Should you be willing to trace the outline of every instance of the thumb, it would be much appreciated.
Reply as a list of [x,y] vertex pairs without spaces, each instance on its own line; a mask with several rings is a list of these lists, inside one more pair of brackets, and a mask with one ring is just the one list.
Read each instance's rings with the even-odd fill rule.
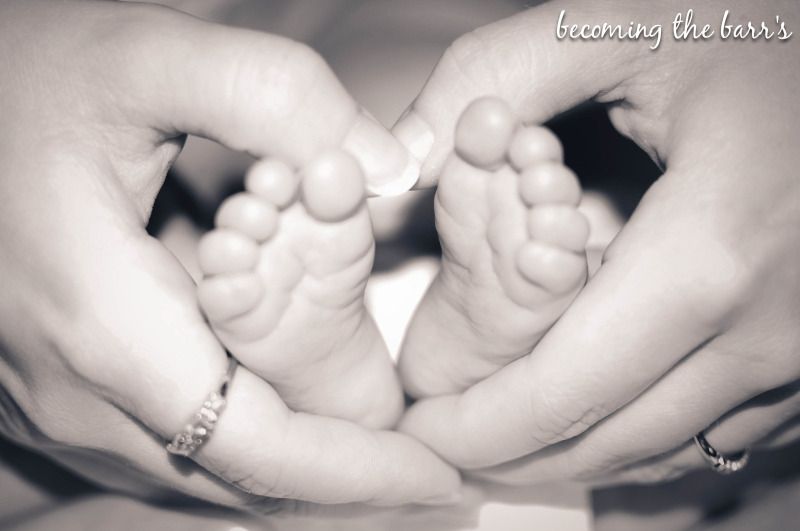
[[356,104],[320,55],[307,46],[283,37],[209,23],[163,7],[136,7],[145,23],[134,24],[122,76],[130,92],[137,96],[130,109],[148,126],[164,133],[165,138],[185,133],[201,136],[258,157],[278,156],[298,166],[310,161],[311,157],[330,147],[343,147],[358,159],[364,170],[370,192],[376,196],[407,191],[418,177],[418,166],[405,149],[388,131]]
[[[616,4],[612,12],[604,3],[602,11],[586,2],[556,0],[477,29],[460,37],[446,50],[418,97],[394,127],[393,132],[423,165],[418,187],[433,186],[448,153],[453,150],[453,133],[457,119],[470,102],[481,96],[494,95],[507,100],[525,122],[544,122],[557,114],[592,98],[618,99],[614,89],[632,76],[639,57],[647,58],[651,52],[647,43],[632,41],[570,39],[569,27],[607,23],[627,30],[631,20],[647,21],[650,16],[641,6]],[[558,26],[568,26],[566,35],[558,30]]]

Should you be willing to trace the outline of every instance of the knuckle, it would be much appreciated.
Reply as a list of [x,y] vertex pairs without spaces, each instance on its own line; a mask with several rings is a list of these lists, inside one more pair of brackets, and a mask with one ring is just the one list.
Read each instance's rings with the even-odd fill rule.
[[600,420],[605,417],[607,413],[602,405],[588,403],[584,397],[576,396],[564,391],[566,387],[551,383],[537,386],[531,395],[529,415],[531,430],[531,436],[539,447],[545,447],[574,437],[584,432]]

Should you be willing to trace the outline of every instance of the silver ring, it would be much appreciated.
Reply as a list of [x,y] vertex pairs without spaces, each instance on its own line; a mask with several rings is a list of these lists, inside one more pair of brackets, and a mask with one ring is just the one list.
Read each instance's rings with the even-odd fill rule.
[[210,394],[203,403],[200,409],[182,431],[176,434],[166,446],[166,450],[171,454],[189,457],[209,439],[215,428],[220,416],[226,405],[226,397],[229,385],[237,366],[236,360],[230,356],[228,368],[218,389]]
[[748,464],[750,457],[750,451],[746,449],[734,455],[726,456],[717,451],[707,440],[702,431],[694,436],[694,441],[706,462],[710,464],[713,470],[721,474],[725,475],[740,471]]

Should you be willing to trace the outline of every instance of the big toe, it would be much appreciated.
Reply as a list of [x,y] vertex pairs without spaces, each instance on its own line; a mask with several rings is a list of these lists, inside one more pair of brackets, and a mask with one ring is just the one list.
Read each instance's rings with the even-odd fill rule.
[[318,220],[329,222],[337,222],[346,219],[356,212],[365,198],[365,179],[362,171],[356,159],[344,151],[338,150],[332,150],[318,157],[303,170],[302,186],[302,198],[308,212]]
[[501,99],[493,97],[485,97],[476,100],[469,104],[462,114],[456,126],[454,142],[457,154],[463,159],[474,166],[492,170],[498,168],[503,165],[509,147],[517,127],[517,121],[514,113],[508,103]]
[[341,150],[329,150],[297,172],[283,162],[273,159],[259,161],[250,168],[245,179],[245,191],[225,199],[215,218],[216,228],[202,238],[198,252],[204,276],[196,291],[201,306],[222,341],[237,359],[271,384],[292,409],[348,419],[376,429],[393,426],[402,411],[403,399],[397,376],[381,338],[363,303],[363,291],[371,268],[374,245],[369,215],[365,205],[365,179],[357,160]]

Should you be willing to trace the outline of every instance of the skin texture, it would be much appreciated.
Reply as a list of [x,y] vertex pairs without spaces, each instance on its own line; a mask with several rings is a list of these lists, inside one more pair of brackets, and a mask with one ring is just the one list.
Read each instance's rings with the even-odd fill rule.
[[[0,193],[4,206],[0,221],[0,268],[5,288],[0,307],[2,430],[10,439],[38,450],[105,485],[143,496],[179,492],[226,505],[276,508],[265,496],[327,502],[362,501],[383,504],[446,501],[459,486],[458,474],[415,440],[397,433],[368,430],[348,421],[291,412],[268,383],[240,366],[230,386],[229,403],[211,440],[190,460],[169,457],[162,445],[187,422],[218,383],[227,367],[225,353],[198,310],[194,284],[172,255],[144,230],[164,174],[179,152],[186,132],[200,135],[259,157],[274,154],[299,167],[324,150],[341,145],[361,162],[367,182],[402,173],[407,153],[387,132],[365,117],[317,54],[305,46],[279,37],[213,25],[161,7],[111,2],[45,2],[5,1],[0,9],[0,112],[5,120],[0,136]],[[239,241],[236,251],[241,262],[252,261],[251,247]],[[200,257],[215,267],[224,267],[210,256]],[[245,277],[236,289],[251,292]],[[327,127],[316,125],[322,115]]]
[[585,2],[552,2],[462,36],[448,49],[396,132],[403,142],[433,135],[432,148],[424,159],[421,186],[433,184],[452,145],[455,120],[470,101],[487,93],[501,95],[526,122],[537,123],[589,99],[607,103],[612,123],[666,168],[606,253],[600,270],[534,351],[462,393],[418,401],[401,421],[400,430],[418,437],[450,461],[482,477],[517,485],[559,478],[604,479],[623,469],[625,481],[653,481],[705,464],[689,442],[694,434],[722,420],[706,432],[709,441],[723,453],[755,446],[777,430],[785,435],[800,412],[796,391],[800,370],[800,239],[797,232],[800,225],[800,108],[797,34],[788,42],[675,42],[669,35],[656,53],[643,42],[557,42],[554,29],[560,10],[566,8],[573,23],[669,23],[678,11],[694,8],[696,20],[716,24],[728,8],[741,20],[770,21],[779,14],[790,29],[800,27],[800,4],[776,0],[767,2],[706,2],[701,6],[682,1],[649,3],[627,1],[589,5]]
[[[455,148],[440,177],[434,207],[443,256],[440,271],[423,298],[408,329],[399,360],[399,370],[408,393],[417,398],[460,392],[518,358],[526,355],[571,302],[587,278],[586,248],[588,224],[576,208],[581,195],[576,176],[561,164],[552,161],[561,157],[561,144],[538,127],[520,128],[515,117],[504,101],[490,97],[478,99],[467,107],[456,125]],[[505,162],[511,158],[510,148],[517,135],[542,145],[521,148],[525,157],[517,156],[517,162],[527,159],[528,165],[519,172]],[[522,184],[532,176],[538,179],[538,189]]]
[[[332,150],[320,155],[301,170],[299,178],[290,174],[279,175],[269,188],[257,179],[247,179],[247,185],[260,184],[224,201],[217,217],[226,214],[238,223],[209,232],[199,243],[201,252],[231,265],[222,274],[200,262],[205,274],[197,289],[200,304],[221,341],[242,363],[273,385],[290,409],[352,420],[370,428],[390,428],[397,422],[404,405],[402,389],[384,341],[364,304],[364,292],[372,267],[375,244],[365,198],[364,177],[356,160],[342,150]],[[259,242],[247,232],[252,227],[245,214],[250,209],[243,200],[276,210],[274,191],[287,189],[291,182],[301,190],[283,194],[299,199],[293,204],[284,204],[273,231]],[[240,240],[248,241],[256,260],[242,261],[238,248]],[[264,165],[255,165],[258,173]]]
[[[265,93],[234,99],[246,111],[232,114],[230,100],[214,89],[223,67],[241,64],[211,52],[231,50],[259,66],[287,51],[271,39],[209,27],[164,11],[109,4],[62,8],[29,1],[2,4],[3,72],[14,72],[0,78],[4,124],[2,134],[2,269],[7,288],[1,308],[3,431],[107,482],[126,471],[124,489],[153,493],[134,480],[157,477],[160,485],[224,503],[257,503],[198,469],[167,460],[160,442],[183,424],[223,371],[224,357],[195,311],[193,286],[171,258],[142,229],[165,168],[177,153],[183,131],[197,132],[262,156],[272,151],[301,163],[322,145],[337,144],[346,129],[307,131],[305,120],[253,119],[254,100],[264,101]],[[597,94],[604,101],[626,98],[611,114],[617,126],[669,166],[671,173],[658,184],[607,258],[603,282],[586,295],[552,341],[537,350],[541,365],[526,361],[525,374],[556,377],[550,386],[530,384],[496,390],[512,412],[520,404],[524,435],[542,436],[543,446],[628,403],[693,348],[685,345],[714,337],[713,369],[726,368],[721,383],[691,377],[694,368],[676,376],[698,406],[722,389],[779,390],[730,414],[708,437],[722,450],[735,450],[770,431],[778,419],[792,419],[798,407],[784,383],[797,378],[797,277],[790,265],[797,263],[795,198],[797,129],[794,62],[798,38],[782,46],[701,43],[684,53],[645,54],[644,48],[547,43],[559,4],[526,13],[522,46],[519,33],[493,42],[508,48],[473,54],[486,30],[460,40],[449,53],[416,106],[436,130],[436,153],[449,153],[455,120],[467,102],[488,92],[503,94],[532,123]],[[270,407],[279,403],[264,382],[241,371],[240,415],[226,415],[228,439],[206,449],[203,465],[248,489],[271,493],[272,465],[263,455],[276,430]],[[674,442],[663,431],[700,429],[722,413],[687,415],[678,407],[652,431],[630,424],[647,450],[625,445],[585,445],[588,457],[641,459]],[[510,73],[507,59],[537,59],[535,64],[555,67],[528,69],[518,79],[454,97],[444,87],[460,85],[460,66]],[[401,491],[420,495],[450,491],[454,476],[437,462],[406,463],[401,470],[430,469],[430,475]],[[355,108],[336,84],[315,104],[303,103],[310,113]],[[291,62],[304,68],[288,79],[300,83],[319,73],[320,60],[301,46]],[[350,491],[348,476],[327,492],[385,501],[394,485],[369,484],[367,494]],[[563,475],[586,473],[590,463],[607,472],[617,466],[598,459],[589,463],[571,457],[556,470]],[[796,4],[772,2],[752,16],[770,19],[778,10],[797,28]],[[660,475],[682,465],[667,458],[662,467],[632,465],[632,478]],[[666,2],[641,14],[667,22],[677,9],[699,6]],[[623,24],[642,8],[641,2],[615,5]],[[207,68],[180,69],[179,64],[196,55],[210,62]],[[612,331],[591,340],[588,333],[569,338],[588,324]],[[708,262],[708,240],[721,231],[727,235]],[[432,154],[424,177],[431,181],[444,157]],[[697,67],[708,63],[725,76],[696,76]],[[751,12],[745,2],[709,7]],[[305,491],[303,482],[294,485],[300,498],[326,497]],[[530,20],[542,22],[536,38],[528,34]],[[724,413],[738,400],[725,398],[716,409]],[[697,284],[725,296],[713,298],[697,291]],[[720,270],[737,282],[714,283]],[[259,438],[259,451],[253,453],[246,437]],[[237,454],[250,466],[228,466]],[[438,427],[446,431],[452,418],[443,415]],[[651,291],[617,288],[653,284]],[[370,449],[387,439],[366,437]],[[498,448],[509,448],[513,441],[494,439]],[[634,374],[642,377],[631,385],[619,385]],[[138,28],[133,13],[148,17]],[[98,34],[114,46],[97,46]],[[665,287],[678,296],[664,302]],[[262,128],[274,123],[275,139]],[[463,401],[474,414],[478,401]],[[558,356],[571,345],[573,358]],[[208,72],[203,83],[189,76]],[[344,124],[346,112],[329,123]],[[663,331],[647,342],[654,327]],[[531,415],[530,404],[544,406]],[[75,69],[63,68],[80,57]],[[496,477],[511,481],[502,469]]]

